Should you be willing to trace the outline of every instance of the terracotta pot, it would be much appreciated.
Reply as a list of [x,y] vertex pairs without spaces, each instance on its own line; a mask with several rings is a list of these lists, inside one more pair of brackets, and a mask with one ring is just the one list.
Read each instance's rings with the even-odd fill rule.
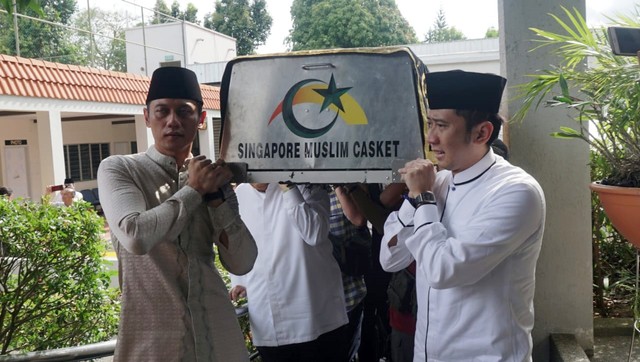
[[602,185],[596,181],[590,184],[591,190],[597,193],[606,214],[619,233],[623,236],[637,248],[640,249],[640,188],[611,186],[607,185]]

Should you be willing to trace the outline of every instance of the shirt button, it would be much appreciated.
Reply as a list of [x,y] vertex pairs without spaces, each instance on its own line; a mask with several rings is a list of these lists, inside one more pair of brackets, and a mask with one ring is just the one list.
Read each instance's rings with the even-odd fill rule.
[[452,191],[455,191],[456,189],[455,185],[454,187],[453,185],[451,188]]

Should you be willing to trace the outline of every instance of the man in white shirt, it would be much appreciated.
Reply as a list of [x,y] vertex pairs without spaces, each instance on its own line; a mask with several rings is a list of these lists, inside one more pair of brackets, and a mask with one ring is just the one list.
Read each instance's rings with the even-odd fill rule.
[[233,300],[246,293],[253,341],[264,362],[303,361],[307,362],[346,361],[350,341],[347,337],[347,317],[340,269],[332,253],[332,245],[329,239],[329,222],[330,204],[327,190],[321,185],[240,184],[236,189],[242,219],[254,237],[259,252],[252,271],[241,277],[232,276],[232,288],[230,295]]
[[489,146],[498,136],[502,120],[497,113],[506,79],[490,74],[451,71],[426,74],[429,106],[427,141],[438,162],[439,173],[432,161],[421,159],[410,161],[399,171],[409,190],[407,199],[398,211],[391,214],[386,221],[380,256],[381,265],[388,271],[398,271],[416,260],[417,270],[418,323],[415,337],[414,361],[530,361],[532,348],[531,332],[534,321],[533,302],[536,264],[542,241],[546,209],[543,191],[534,178],[495,154]]
[[72,187],[68,187],[60,191],[61,198],[61,202],[53,202],[50,204],[57,206],[70,206],[76,201],[75,198],[75,194],[77,193]]
[[81,192],[76,192],[73,179],[69,178],[66,178],[62,186],[64,188],[58,191],[53,191],[53,184],[46,187],[46,194],[52,194],[50,201],[51,204],[59,205],[64,203],[62,196],[62,190],[65,189],[70,188],[75,191],[73,198],[73,203],[78,201],[83,200],[83,196]]

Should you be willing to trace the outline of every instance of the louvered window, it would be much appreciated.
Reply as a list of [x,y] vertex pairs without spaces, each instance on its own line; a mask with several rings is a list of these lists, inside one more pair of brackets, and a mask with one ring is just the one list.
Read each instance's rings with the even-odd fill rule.
[[84,144],[64,145],[65,169],[66,175],[76,181],[84,181],[95,180],[97,177],[97,172],[99,164],[102,160],[110,155],[109,143],[97,143],[93,144]]

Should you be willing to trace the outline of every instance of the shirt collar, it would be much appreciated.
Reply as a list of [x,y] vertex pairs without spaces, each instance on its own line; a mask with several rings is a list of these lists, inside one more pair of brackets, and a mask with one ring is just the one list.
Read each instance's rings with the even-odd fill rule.
[[[186,159],[181,170],[177,170],[176,162],[174,158],[170,156],[165,155],[161,153],[156,149],[154,145],[153,145],[148,148],[146,153],[148,157],[150,157],[153,161],[159,165],[164,169],[171,172],[172,174],[178,172],[182,172],[186,170],[186,166],[188,163]],[[188,159],[192,158],[191,154]]]
[[452,183],[456,186],[460,186],[469,183],[473,182],[479,178],[493,166],[496,162],[496,157],[491,148],[489,150],[485,156],[475,164],[465,170],[458,173],[452,177]]

